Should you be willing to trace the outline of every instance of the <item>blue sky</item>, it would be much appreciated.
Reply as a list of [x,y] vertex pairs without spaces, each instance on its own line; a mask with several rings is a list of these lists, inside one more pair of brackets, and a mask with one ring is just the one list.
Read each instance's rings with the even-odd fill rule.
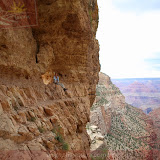
[[143,12],[145,11],[158,10],[160,9],[160,0],[113,0],[113,5],[123,11]]
[[97,38],[100,44],[100,55],[101,71],[107,74],[112,78],[133,78],[156,77],[160,77],[160,0],[98,0],[99,10],[99,25],[97,34]]
[[145,63],[149,66],[154,70],[156,71],[160,71],[160,53],[156,53],[152,55],[154,55],[152,58],[148,59],[144,59]]

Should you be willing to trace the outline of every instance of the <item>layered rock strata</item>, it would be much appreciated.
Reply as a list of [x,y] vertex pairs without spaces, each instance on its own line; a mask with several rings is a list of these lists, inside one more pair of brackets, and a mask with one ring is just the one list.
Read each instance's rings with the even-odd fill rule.
[[[35,159],[42,160],[56,159],[63,155],[63,159],[67,159],[67,153],[71,153],[68,159],[89,159],[88,151],[89,151],[90,140],[86,132],[85,125],[89,121],[90,109],[94,101],[96,85],[98,81],[99,63],[99,55],[98,57],[99,47],[98,42],[95,38],[96,31],[98,24],[98,9],[96,0],[48,0],[37,0],[38,16],[38,26],[33,28],[12,28],[0,30],[0,120],[0,159],[13,159],[23,159],[28,160]],[[65,93],[61,87],[52,83],[53,72],[56,72],[60,78],[60,82],[63,83],[68,90]],[[58,154],[62,152],[66,154]]]
[[[133,160],[137,159],[146,160],[153,160],[154,156],[153,152],[155,140],[156,140],[156,135],[154,129],[153,122],[143,111],[125,103],[125,97],[121,93],[119,89],[113,84],[108,76],[100,72],[100,78],[98,86],[97,84],[96,98],[95,102],[92,107],[91,115],[91,119],[90,126],[94,125],[98,127],[100,131],[104,138],[102,146],[103,147],[99,146],[96,150],[96,156],[93,154],[94,158],[99,158],[104,159],[107,157],[111,160],[113,159],[118,160]],[[98,145],[92,141],[93,149],[94,147],[93,153],[95,152],[95,147]],[[93,136],[92,133],[90,133],[91,137]]]

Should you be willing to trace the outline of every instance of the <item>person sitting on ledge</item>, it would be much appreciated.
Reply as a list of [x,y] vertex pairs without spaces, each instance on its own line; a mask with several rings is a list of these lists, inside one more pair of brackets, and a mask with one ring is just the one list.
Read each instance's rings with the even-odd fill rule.
[[65,92],[67,90],[63,84],[61,83],[59,83],[59,78],[56,72],[53,79],[55,84],[60,85],[63,89]]

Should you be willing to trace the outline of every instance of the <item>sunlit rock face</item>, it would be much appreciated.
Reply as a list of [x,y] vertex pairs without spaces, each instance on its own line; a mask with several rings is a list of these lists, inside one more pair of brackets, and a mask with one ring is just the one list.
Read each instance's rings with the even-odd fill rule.
[[[71,151],[69,159],[80,159],[84,158],[89,159],[88,151],[90,150],[90,140],[85,128],[86,124],[89,120],[90,108],[94,102],[96,85],[98,81],[99,65],[99,47],[98,42],[95,38],[96,31],[98,24],[98,9],[96,0],[45,0],[37,0],[38,26],[31,28],[11,28],[0,30],[0,109],[0,159],[16,159],[20,157],[27,160],[34,159],[55,159],[64,151]],[[64,92],[61,86],[53,84],[53,76],[56,71],[61,81],[68,90]],[[62,159],[67,159],[67,152]],[[78,152],[82,153],[77,156]]]

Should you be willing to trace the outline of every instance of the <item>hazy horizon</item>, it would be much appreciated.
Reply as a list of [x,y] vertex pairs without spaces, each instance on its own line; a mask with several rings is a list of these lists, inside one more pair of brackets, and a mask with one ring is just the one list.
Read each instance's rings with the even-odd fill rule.
[[160,76],[160,21],[159,23],[160,15],[160,1],[156,0],[152,1],[148,0],[98,0],[99,10],[99,25],[97,34],[97,38],[100,44],[100,54],[101,72],[104,72],[112,78],[116,79],[121,78],[159,78]]
[[109,77],[114,80],[125,79],[160,79],[160,77],[148,77],[138,78],[140,77],[136,78],[138,77],[130,78],[115,78]]

